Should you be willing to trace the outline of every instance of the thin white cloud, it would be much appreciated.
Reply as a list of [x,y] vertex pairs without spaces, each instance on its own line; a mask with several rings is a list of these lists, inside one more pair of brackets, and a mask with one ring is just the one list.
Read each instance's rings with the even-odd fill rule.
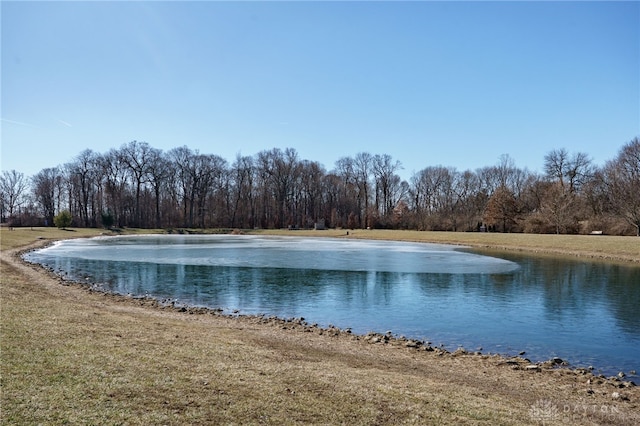
[[0,118],[0,121],[11,124],[28,127],[36,127],[36,126],[31,124],[13,120],[8,119],[4,118]]
[[73,126],[69,123],[63,120],[59,120],[57,121],[67,127],[71,127]]

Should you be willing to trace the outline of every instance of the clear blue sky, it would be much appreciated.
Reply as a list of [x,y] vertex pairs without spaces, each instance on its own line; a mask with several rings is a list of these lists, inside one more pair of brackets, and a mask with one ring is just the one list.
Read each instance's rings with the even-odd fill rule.
[[102,153],[135,139],[164,150],[183,145],[233,161],[236,154],[253,155],[264,149],[294,147],[303,159],[318,161],[331,171],[337,159],[364,151],[374,154],[388,154],[403,164],[402,178],[431,165],[453,166],[462,171],[497,164],[502,154],[509,154],[519,167],[541,172],[544,155],[553,149],[587,152],[599,166],[615,156],[620,147],[640,134],[640,2],[94,2],[2,2],[1,133],[1,170],[14,169],[30,176],[44,168],[65,164],[86,148]]

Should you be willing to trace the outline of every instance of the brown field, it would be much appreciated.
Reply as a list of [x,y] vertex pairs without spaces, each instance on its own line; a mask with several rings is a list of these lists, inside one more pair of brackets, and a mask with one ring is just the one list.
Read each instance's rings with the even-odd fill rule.
[[406,241],[441,243],[475,247],[493,250],[504,250],[529,252],[541,255],[547,254],[556,256],[560,254],[564,256],[631,262],[640,262],[640,238],[636,237],[596,235],[569,235],[517,234],[465,232],[450,232],[387,230],[335,230],[317,231],[299,230],[293,231],[271,230],[251,231],[251,233],[286,235],[328,236],[332,237]]
[[[640,425],[640,389],[624,382],[593,376],[589,372],[530,365],[523,359],[423,350],[402,339],[378,342],[335,329],[322,330],[303,323],[253,317],[232,318],[207,311],[164,308],[149,300],[134,300],[90,291],[78,285],[66,285],[39,268],[22,263],[16,254],[22,249],[47,243],[52,239],[98,235],[100,230],[23,229],[0,230],[1,265],[0,276],[1,315],[0,366],[1,403],[0,422],[4,424],[454,424],[519,425],[603,424]],[[631,237],[424,233],[405,231],[350,231],[350,238],[380,238],[438,242],[640,262],[640,240]],[[311,235],[346,236],[346,231],[316,231]],[[303,231],[289,231],[300,236]]]

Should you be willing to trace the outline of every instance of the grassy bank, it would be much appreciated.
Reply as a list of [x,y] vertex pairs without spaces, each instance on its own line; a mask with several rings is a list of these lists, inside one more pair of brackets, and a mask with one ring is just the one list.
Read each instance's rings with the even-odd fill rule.
[[[160,307],[149,301],[110,296],[63,283],[39,269],[20,262],[16,255],[19,249],[53,239],[99,235],[101,230],[24,229],[0,231],[1,262],[0,279],[1,311],[1,424],[443,424],[530,425],[541,424],[639,424],[640,390],[584,373],[545,368],[523,369],[527,362],[491,356],[418,350],[401,341],[374,344],[360,336],[334,330],[323,330],[296,323],[247,317],[231,318],[210,312],[188,311]],[[354,231],[349,237],[393,238],[391,231]],[[406,239],[421,241],[422,233],[406,234]],[[472,242],[436,240],[432,232],[429,241],[468,244]],[[321,231],[329,237],[335,231]]]
[[293,235],[320,236],[420,242],[442,243],[498,250],[520,251],[541,254],[547,254],[579,257],[597,259],[640,262],[640,238],[636,237],[592,235],[557,235],[523,234],[447,232],[390,230],[329,230],[321,231],[299,230],[294,231],[272,230],[257,230],[250,233],[269,235]]

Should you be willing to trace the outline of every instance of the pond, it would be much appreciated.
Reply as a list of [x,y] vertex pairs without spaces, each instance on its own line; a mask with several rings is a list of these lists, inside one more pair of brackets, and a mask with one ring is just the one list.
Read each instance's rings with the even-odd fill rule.
[[514,355],[523,352],[534,362],[558,356],[576,367],[595,366],[595,372],[609,375],[640,370],[640,267],[606,263],[502,253],[497,258],[473,250],[433,244],[345,239],[224,235],[149,235],[93,238],[63,241],[25,255],[26,260],[44,265],[72,280],[95,284],[107,291],[137,296],[145,295],[186,305],[220,308],[229,313],[274,315],[283,318],[304,317],[307,322],[353,329],[353,333],[386,332],[431,342],[451,350],[463,347],[468,350]]

